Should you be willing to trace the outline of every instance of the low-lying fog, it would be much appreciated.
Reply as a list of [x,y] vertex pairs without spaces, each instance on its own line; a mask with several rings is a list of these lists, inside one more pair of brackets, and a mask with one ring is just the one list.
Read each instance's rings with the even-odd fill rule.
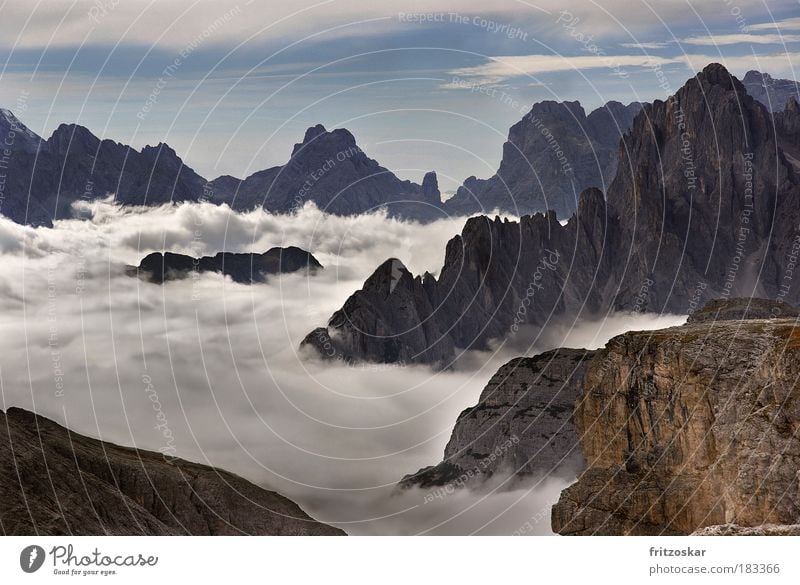
[[[294,499],[317,519],[337,525],[351,534],[549,534],[549,508],[566,482],[552,479],[525,490],[484,495],[462,491],[425,503],[425,492],[414,490],[392,497],[393,487],[402,476],[439,461],[459,411],[475,403],[489,377],[513,353],[473,353],[456,371],[436,372],[424,367],[367,366],[355,368],[324,364],[298,356],[298,346],[305,334],[325,321],[384,259],[397,256],[415,273],[440,270],[446,241],[462,230],[462,217],[424,225],[395,221],[379,215],[346,218],[326,216],[311,206],[292,216],[275,217],[259,212],[241,214],[210,205],[185,205],[145,209],[121,209],[107,202],[92,204],[93,219],[61,221],[52,229],[23,227],[0,218],[0,289],[2,409],[17,405],[48,416],[78,432],[122,444],[155,450],[175,449],[177,456],[225,468]],[[326,268],[316,276],[285,275],[260,285],[240,285],[211,274],[157,286],[124,275],[124,268],[150,252],[165,250],[201,255],[222,251],[264,251],[275,245],[295,245],[311,251]],[[595,348],[625,329],[657,328],[682,323],[683,317],[635,315],[548,332],[544,349],[561,345]]]

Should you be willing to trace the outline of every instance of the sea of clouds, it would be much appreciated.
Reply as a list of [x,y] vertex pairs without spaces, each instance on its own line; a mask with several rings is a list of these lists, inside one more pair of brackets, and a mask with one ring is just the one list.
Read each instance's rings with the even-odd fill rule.
[[[123,208],[102,200],[80,210],[91,219],[60,220],[53,228],[31,228],[0,219],[0,387],[3,409],[13,406],[31,409],[81,433],[117,443],[160,451],[227,469],[293,499],[317,519],[337,525],[351,534],[549,534],[549,508],[569,481],[552,478],[518,490],[457,491],[433,500],[418,488],[397,494],[394,486],[404,475],[440,461],[458,413],[474,403],[495,369],[520,351],[503,346],[495,352],[471,352],[454,370],[443,372],[424,367],[326,364],[299,352],[299,343],[308,332],[326,321],[385,259],[397,256],[414,273],[440,271],[447,241],[461,231],[464,218],[452,218],[425,225],[395,220],[380,213],[355,217],[328,216],[310,205],[292,215],[276,216],[259,211],[240,213],[208,204],[185,204],[151,208]],[[263,252],[273,246],[296,245],[313,253],[326,269],[313,276],[298,273],[273,277],[267,284],[242,285],[212,273],[159,286],[125,275],[125,268],[151,252],[166,250],[200,256],[222,251]],[[677,325],[685,319],[676,316],[620,315],[602,322],[550,328],[530,352],[561,346],[596,348],[621,331]]]

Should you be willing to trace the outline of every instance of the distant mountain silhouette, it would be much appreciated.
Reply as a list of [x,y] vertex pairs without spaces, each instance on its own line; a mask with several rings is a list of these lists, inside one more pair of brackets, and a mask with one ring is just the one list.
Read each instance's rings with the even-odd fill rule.
[[0,165],[7,175],[0,212],[16,222],[37,225],[51,225],[55,219],[72,217],[71,204],[114,195],[116,202],[127,205],[158,205],[172,201],[208,201],[228,204],[237,211],[262,207],[269,211],[284,213],[299,209],[309,200],[325,211],[340,215],[359,214],[386,208],[391,215],[422,220],[444,217],[435,173],[427,173],[422,185],[402,180],[363,153],[351,133],[343,129],[328,132],[321,124],[308,130],[302,143],[295,145],[291,158],[285,165],[260,171],[243,180],[224,176],[209,182],[183,163],[174,150],[166,144],[145,147],[140,151],[110,140],[101,140],[84,127],[76,125],[60,125],[48,140],[43,140],[28,129],[9,111],[2,109],[0,117],[0,136],[15,136],[11,153]]
[[637,102],[626,105],[611,101],[587,115],[579,102],[563,102],[545,101],[534,104],[530,112],[510,129],[498,172],[487,180],[469,177],[444,207],[451,214],[485,213],[499,210],[517,215],[554,210],[562,217],[569,216],[576,210],[579,194],[587,188],[594,187],[606,190],[616,172],[619,138],[629,130],[635,116],[643,106]]
[[783,111],[790,99],[800,100],[800,85],[796,81],[784,79],[775,79],[767,73],[752,70],[747,72],[742,81],[748,93],[759,101],[772,111],[777,112]]

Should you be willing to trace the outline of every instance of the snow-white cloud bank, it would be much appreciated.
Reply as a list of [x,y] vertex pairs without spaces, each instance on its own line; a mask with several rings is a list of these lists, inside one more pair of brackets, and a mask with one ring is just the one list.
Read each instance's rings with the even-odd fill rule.
[[[325,321],[385,258],[399,257],[416,273],[441,269],[446,241],[461,230],[463,217],[422,225],[397,221],[380,214],[348,218],[327,216],[310,206],[291,216],[272,216],[262,212],[241,213],[209,205],[182,205],[148,209],[122,208],[101,201],[92,206],[93,219],[60,221],[53,229],[24,227],[0,218],[0,377],[3,409],[18,406],[34,410],[84,434],[127,445],[172,452],[179,456],[225,468],[292,498],[318,519],[338,525],[353,534],[482,533],[549,533],[549,507],[565,484],[551,479],[526,490],[489,494],[463,491],[426,503],[422,490],[391,496],[395,484],[403,475],[439,461],[458,413],[475,402],[495,368],[514,354],[476,354],[456,371],[436,372],[424,367],[365,366],[356,368],[304,359],[296,349],[305,334]],[[275,245],[295,245],[311,251],[326,268],[315,276],[292,274],[274,278],[266,284],[244,286],[212,274],[158,286],[125,275],[125,264],[135,264],[149,252],[162,249],[198,255],[221,251],[263,251]],[[554,333],[547,343],[566,341],[597,347],[631,320],[615,322],[610,331],[595,323]],[[666,324],[637,314],[636,328]]]

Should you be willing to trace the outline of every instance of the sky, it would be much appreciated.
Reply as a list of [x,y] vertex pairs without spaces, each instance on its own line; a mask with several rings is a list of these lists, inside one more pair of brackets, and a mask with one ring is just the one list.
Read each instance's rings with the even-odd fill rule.
[[505,1],[443,0],[384,2],[345,0],[220,0],[127,0],[0,0],[0,106],[12,110],[29,128],[46,137],[63,122],[84,124],[99,136],[137,147],[165,142],[174,147],[187,164],[209,179],[226,173],[239,177],[285,162],[307,127],[321,123],[329,129],[347,127],[367,154],[402,177],[419,181],[425,171],[437,170],[442,191],[451,192],[469,176],[488,177],[496,171],[509,127],[541,100],[579,100],[588,111],[612,99],[626,103],[665,98],[710,61],[720,61],[739,77],[751,68],[766,71],[776,77],[796,79],[793,62],[800,52],[800,4],[789,0],[609,0],[601,2],[578,0]]

